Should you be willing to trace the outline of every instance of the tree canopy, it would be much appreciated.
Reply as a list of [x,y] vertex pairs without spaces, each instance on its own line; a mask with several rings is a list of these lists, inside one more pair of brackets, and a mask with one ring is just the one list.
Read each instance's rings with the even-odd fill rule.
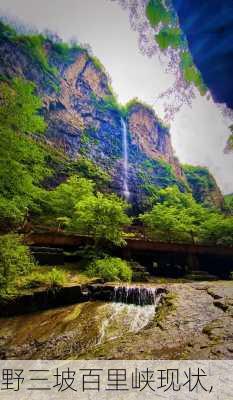
[[114,194],[107,194],[96,192],[95,183],[91,180],[75,175],[68,178],[67,181],[61,184],[55,189],[47,193],[47,201],[50,209],[49,212],[53,213],[59,223],[68,229],[79,233],[92,235],[96,241],[103,239],[107,240],[115,244],[120,245],[124,243],[123,236],[123,227],[130,224],[131,220],[126,213],[128,207],[127,203]]
[[177,187],[167,187],[169,188],[159,190],[154,198],[155,202],[152,210],[140,216],[141,220],[144,224],[150,237],[157,240],[180,242],[200,242],[233,245],[233,217],[227,217],[222,213],[204,207],[195,201],[191,194],[187,193],[181,193]]
[[10,81],[0,81],[0,132],[1,137],[0,146],[0,221],[12,224],[21,222],[27,213],[29,207],[33,207],[35,200],[38,196],[40,191],[39,184],[45,176],[49,174],[45,160],[45,154],[32,137],[33,134],[40,134],[44,132],[46,125],[43,119],[38,113],[42,105],[41,100],[33,94],[35,88],[33,84],[20,78],[16,78]]

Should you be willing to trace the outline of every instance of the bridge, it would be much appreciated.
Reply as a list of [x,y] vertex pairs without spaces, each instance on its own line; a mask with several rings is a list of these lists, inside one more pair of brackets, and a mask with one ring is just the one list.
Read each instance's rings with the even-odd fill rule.
[[[126,245],[123,249],[135,251],[150,252],[163,252],[187,254],[193,254],[197,255],[200,254],[222,256],[228,256],[233,258],[233,247],[206,245],[166,242],[153,241],[148,239],[136,238],[126,238]],[[63,232],[50,232],[46,233],[30,233],[25,236],[26,243],[31,246],[62,248],[77,248],[86,244],[93,244],[93,239],[89,236],[70,234],[66,234]]]
[[[178,266],[182,269],[187,268],[191,271],[196,270],[205,270],[212,274],[216,274],[224,277],[229,276],[229,272],[233,270],[233,247],[204,245],[183,243],[167,243],[149,240],[144,238],[126,238],[126,246],[122,247],[116,247],[112,249],[113,254],[121,257],[125,259],[137,261],[148,268],[153,273],[153,266],[155,263],[163,269],[167,271],[174,271],[174,268]],[[90,245],[94,243],[93,237],[65,233],[63,232],[52,231],[39,233],[35,232],[25,234],[25,241],[28,245],[37,250],[48,248],[52,250],[57,249],[68,251],[72,254],[79,249],[88,244]],[[54,258],[54,253],[50,256]],[[59,262],[59,257],[56,258]]]

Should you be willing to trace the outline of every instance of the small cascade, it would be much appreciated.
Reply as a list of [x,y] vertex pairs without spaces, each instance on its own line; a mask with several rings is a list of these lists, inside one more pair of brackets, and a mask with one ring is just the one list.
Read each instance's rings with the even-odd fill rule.
[[122,139],[123,159],[123,169],[124,167],[123,174],[123,193],[126,200],[128,200],[130,196],[130,194],[128,186],[128,147],[127,132],[127,128],[125,122],[123,118],[121,118],[122,134]]
[[155,314],[164,294],[166,293],[166,290],[162,288],[153,288],[130,286],[131,287],[121,286],[114,287],[115,288],[111,303],[105,304],[104,308],[105,312],[105,317],[102,321],[98,340],[97,344],[100,344],[104,342],[121,336],[129,332],[137,333],[146,328],[149,324],[153,322]]
[[117,303],[130,304],[138,305],[140,306],[153,305],[157,305],[161,299],[163,293],[164,293],[163,289],[159,288],[135,287],[129,286],[131,287],[119,286],[115,288],[113,301]]

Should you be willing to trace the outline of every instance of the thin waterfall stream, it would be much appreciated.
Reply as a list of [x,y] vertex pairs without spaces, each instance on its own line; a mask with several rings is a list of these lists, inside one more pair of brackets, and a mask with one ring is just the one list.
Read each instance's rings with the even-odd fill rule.
[[128,200],[130,196],[130,194],[128,184],[128,148],[127,129],[126,124],[123,118],[121,118],[122,134],[122,139],[123,159],[123,193],[126,200]]

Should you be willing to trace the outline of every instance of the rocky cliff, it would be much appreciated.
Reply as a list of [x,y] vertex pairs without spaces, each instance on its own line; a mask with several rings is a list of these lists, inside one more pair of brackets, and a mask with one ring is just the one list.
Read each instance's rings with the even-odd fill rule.
[[[127,171],[127,182],[131,201],[141,208],[148,185],[155,184],[164,187],[175,184],[182,190],[186,190],[188,186],[186,178],[180,165],[173,152],[169,131],[158,118],[150,107],[137,101],[130,102],[127,106],[123,107],[118,104],[112,91],[109,78],[103,66],[84,49],[76,45],[72,46],[54,42],[50,39],[40,36],[20,36],[15,31],[0,23],[0,52],[1,58],[0,75],[5,77],[20,76],[35,82],[37,92],[42,98],[44,106],[43,113],[48,125],[46,136],[48,141],[54,146],[61,148],[74,159],[82,155],[92,160],[111,175],[111,189],[122,194]],[[127,132],[127,165],[126,165],[123,135],[125,126]]]

